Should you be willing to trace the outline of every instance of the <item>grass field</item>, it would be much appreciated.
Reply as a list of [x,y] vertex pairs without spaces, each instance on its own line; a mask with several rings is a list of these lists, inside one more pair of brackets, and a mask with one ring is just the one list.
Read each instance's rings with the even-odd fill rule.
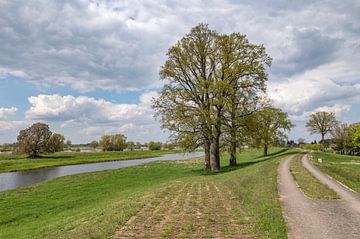
[[[244,238],[286,238],[286,228],[278,198],[277,187],[277,167],[280,159],[294,152],[276,149],[266,158],[261,157],[260,151],[249,151],[242,154],[238,166],[234,168],[224,167],[220,173],[212,174],[203,172],[203,161],[199,159],[166,162],[162,161],[117,170],[89,173],[63,177],[26,188],[0,192],[0,238],[112,238],[134,237],[203,238],[219,237],[230,238],[237,236]],[[228,160],[226,154],[222,159],[222,164]]]
[[61,152],[52,154],[45,154],[40,158],[32,159],[28,158],[24,155],[0,154],[0,172],[24,170],[55,166],[59,166],[77,164],[81,164],[99,162],[118,160],[122,160],[140,158],[156,157],[164,154],[171,153],[180,152],[178,151],[172,151],[163,150],[159,151],[135,151],[101,152],[88,153],[80,152],[73,152],[69,153],[65,152]]
[[[318,168],[327,174],[346,185],[356,191],[360,193],[360,157],[352,156],[338,155],[327,153],[319,152],[315,152],[312,154],[314,159],[313,162]],[[317,160],[319,158],[323,158],[323,163],[319,164]]]
[[299,186],[306,196],[307,196],[314,199],[338,199],[341,197],[338,195],[327,186],[323,184],[317,179],[302,165],[302,161],[301,160],[303,155],[301,154],[296,156],[295,157],[291,162],[290,166],[290,170],[294,178]]

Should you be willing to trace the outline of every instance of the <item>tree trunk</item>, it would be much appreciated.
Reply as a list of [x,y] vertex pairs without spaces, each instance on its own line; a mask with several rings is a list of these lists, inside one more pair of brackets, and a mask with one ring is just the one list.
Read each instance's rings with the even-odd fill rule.
[[325,151],[325,147],[324,134],[321,134],[322,138],[322,151]]
[[264,156],[267,156],[268,154],[268,145],[266,145],[268,144],[264,145]]
[[236,151],[237,147],[236,142],[234,143],[235,142],[231,142],[230,149],[230,153],[229,166],[236,166],[237,164],[236,153],[237,149]]
[[212,172],[216,172],[220,170],[219,160],[218,155],[218,144],[217,146],[216,142],[211,142],[210,147],[210,160],[211,170]]
[[237,152],[237,145],[236,134],[235,129],[231,129],[230,142],[230,152],[229,166],[236,166],[237,164],[236,154]]
[[209,141],[206,137],[205,139],[204,147],[205,151],[205,170],[207,171],[211,171],[210,158],[210,139]]

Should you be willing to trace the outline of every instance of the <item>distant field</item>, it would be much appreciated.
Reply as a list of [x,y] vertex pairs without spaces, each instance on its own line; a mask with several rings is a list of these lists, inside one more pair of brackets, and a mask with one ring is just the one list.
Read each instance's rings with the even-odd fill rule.
[[[337,180],[341,182],[356,191],[360,193],[360,157],[354,156],[337,155],[328,153],[319,152],[315,152],[312,154],[314,158],[313,163],[321,170]],[[321,164],[317,162],[318,157],[323,159],[323,163]]]
[[26,158],[26,155],[0,154],[0,172],[14,171],[41,168],[45,167],[58,166],[89,163],[109,161],[118,160],[123,160],[141,158],[155,157],[170,153],[181,152],[179,151],[160,150],[162,151],[139,151],[97,152],[90,153],[80,152],[70,152],[72,153],[62,152],[42,155],[42,158],[32,159]]
[[[0,238],[110,238],[154,237],[181,238],[237,238],[287,238],[287,228],[283,218],[277,190],[277,169],[280,159],[295,152],[290,150],[271,149],[269,157],[263,158],[259,150],[246,151],[240,155],[238,167],[224,167],[221,172],[214,174],[203,172],[203,159],[197,159],[178,161],[160,161],[122,169],[88,173],[63,177],[26,188],[0,192]],[[227,164],[228,156],[223,155],[222,164]]]

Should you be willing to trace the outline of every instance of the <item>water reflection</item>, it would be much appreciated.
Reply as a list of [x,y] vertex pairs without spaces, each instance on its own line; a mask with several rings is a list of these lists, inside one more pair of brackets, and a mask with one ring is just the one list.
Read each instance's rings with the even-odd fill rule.
[[126,160],[97,163],[74,165],[63,166],[46,168],[24,171],[13,172],[5,173],[0,173],[0,191],[8,190],[26,186],[41,182],[47,180],[63,176],[77,174],[86,172],[90,172],[114,169],[132,166],[146,163],[154,161],[181,160],[202,156],[205,153],[199,152],[193,152],[195,153],[177,154],[170,154],[159,157],[143,159]]

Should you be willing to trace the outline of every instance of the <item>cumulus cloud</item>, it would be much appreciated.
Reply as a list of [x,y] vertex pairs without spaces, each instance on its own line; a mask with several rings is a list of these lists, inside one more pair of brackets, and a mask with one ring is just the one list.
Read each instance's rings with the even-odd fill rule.
[[16,107],[13,107],[9,108],[0,108],[0,120],[7,119],[8,117],[9,116],[14,115],[17,111],[18,109]]
[[158,72],[165,59],[166,50],[199,22],[209,23],[210,27],[222,33],[238,31],[247,35],[251,42],[265,45],[267,51],[273,59],[273,64],[269,71],[269,94],[276,104],[292,114],[299,117],[324,106],[349,105],[359,101],[360,81],[360,72],[358,68],[360,61],[360,2],[355,0],[301,1],[274,0],[270,1],[203,1],[193,0],[185,2],[177,1],[103,1],[91,0],[41,1],[37,0],[23,1],[0,1],[0,78],[15,76],[42,88],[44,94],[28,98],[32,107],[26,112],[27,119],[57,122],[64,128],[77,127],[84,127],[86,135],[104,131],[111,131],[111,125],[121,122],[117,127],[130,132],[131,128],[158,135],[146,122],[153,122],[150,111],[148,95],[143,95],[138,104],[117,104],[110,101],[83,96],[76,97],[46,94],[47,90],[54,86],[70,87],[81,94],[99,89],[107,91],[146,91],[153,90],[161,86],[162,82],[158,80]]
[[306,111],[301,114],[301,115],[292,114],[288,117],[292,120],[297,121],[306,121],[308,120],[310,115],[314,113],[323,111],[327,112],[331,112],[335,114],[336,116],[340,116],[347,112],[351,109],[351,105],[347,104],[333,104],[335,105],[327,106],[323,106],[313,109],[315,110],[310,111]]
[[158,71],[165,58],[166,50],[193,26],[200,22],[209,22],[210,26],[221,32],[239,31],[248,35],[252,41],[266,46],[274,61],[272,73],[275,80],[314,68],[342,57],[336,54],[346,47],[357,47],[359,24],[359,4],[354,1],[312,1],[292,2],[280,0],[272,1],[216,1],[206,2],[193,0],[185,3],[172,1],[168,2],[164,1],[151,3],[144,1],[54,1],[46,2],[34,0],[30,1],[0,1],[0,52],[2,56],[0,60],[0,72],[25,78],[38,85],[45,86],[69,86],[82,92],[91,91],[99,88],[107,90],[129,90],[149,88],[159,86]]
[[[167,135],[161,133],[159,124],[153,117],[153,111],[151,107],[151,102],[153,98],[157,97],[158,93],[152,91],[142,94],[139,98],[139,103],[135,104],[122,104],[114,103],[101,99],[97,99],[85,96],[80,96],[76,97],[71,95],[62,96],[57,94],[51,95],[43,95],[31,96],[28,100],[31,105],[30,109],[25,113],[28,120],[36,121],[38,120],[48,122],[52,125],[58,125],[59,130],[67,134],[72,135],[71,137],[80,141],[86,139],[97,139],[104,134],[125,133],[131,139],[141,141],[155,139],[165,140]],[[79,132],[79,135],[74,135],[71,130]]]
[[118,104],[107,101],[103,99],[96,99],[91,97],[83,96],[75,97],[71,95],[61,96],[57,94],[51,95],[43,95],[31,96],[28,100],[31,105],[30,109],[26,112],[26,117],[33,120],[38,119],[50,121],[65,121],[64,126],[68,124],[85,122],[90,123],[100,123],[123,122],[136,119],[138,123],[146,123],[147,120],[152,120],[151,115],[152,117],[151,99],[158,94],[155,92],[148,92],[140,95],[140,102],[137,104]]

